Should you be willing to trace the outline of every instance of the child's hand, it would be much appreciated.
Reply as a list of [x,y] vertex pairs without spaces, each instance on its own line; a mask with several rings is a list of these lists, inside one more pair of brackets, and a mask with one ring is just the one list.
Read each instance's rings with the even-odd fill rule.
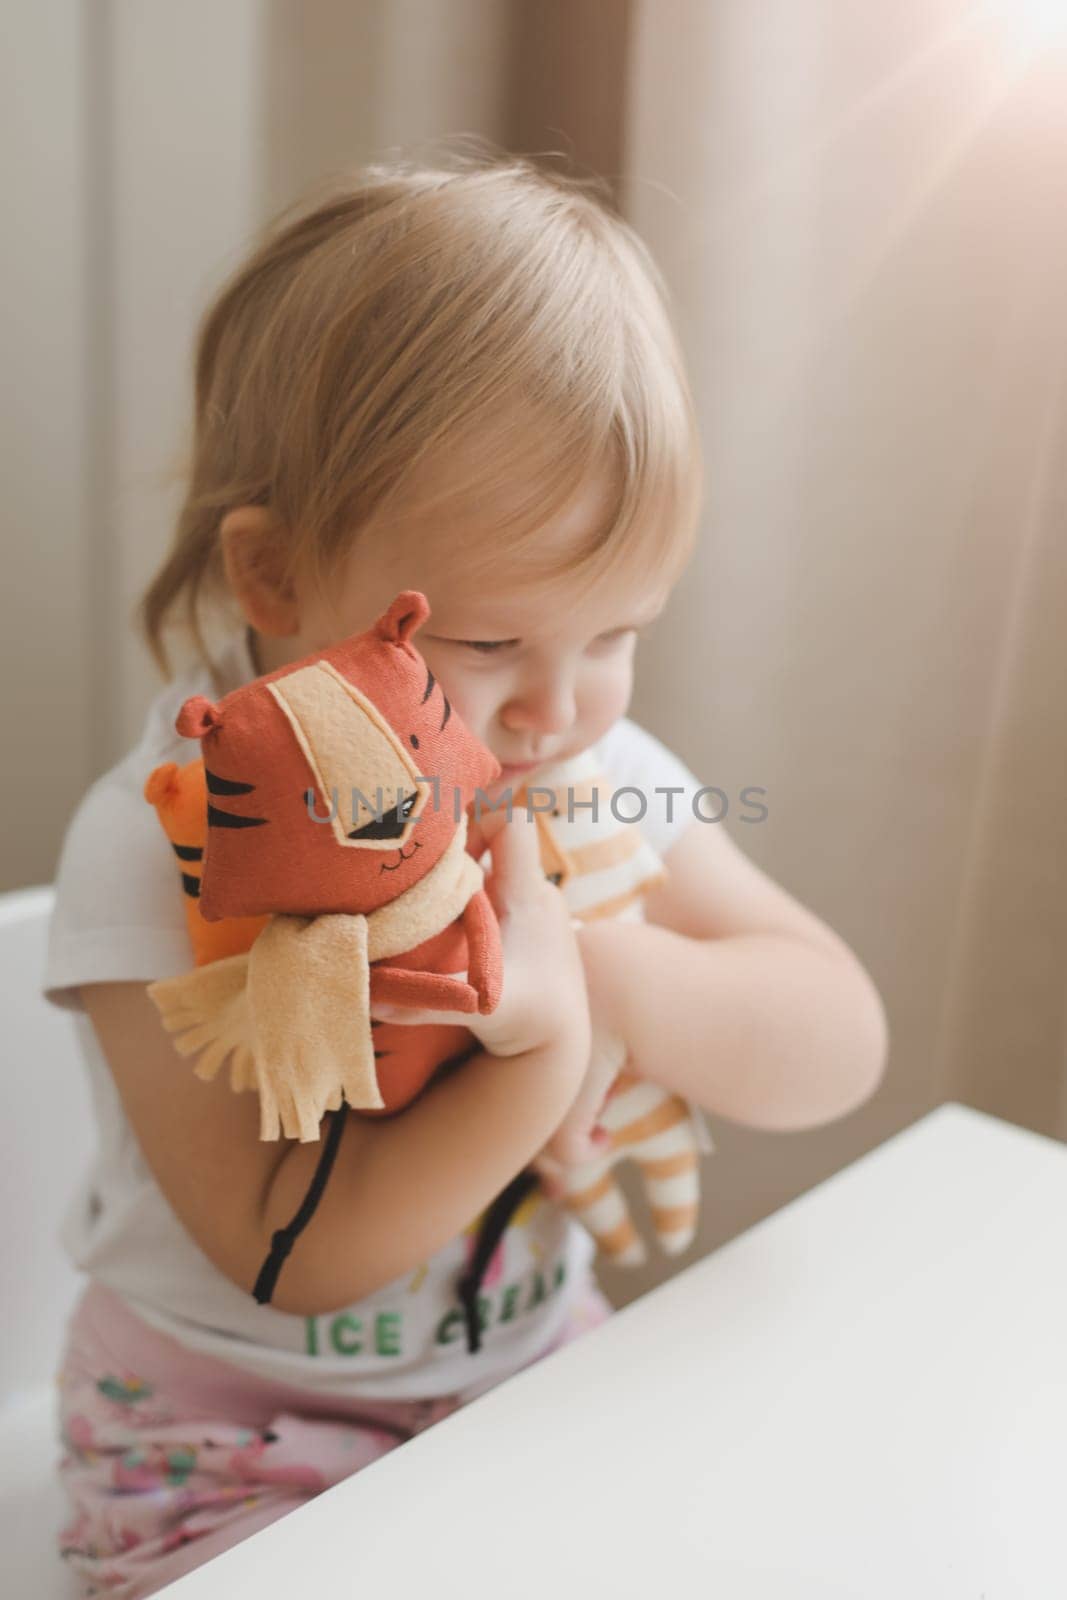
[[578,1030],[589,1038],[590,1024],[582,957],[563,893],[546,879],[541,868],[536,820],[523,809],[515,809],[489,841],[493,867],[484,885],[499,920],[503,952],[503,986],[498,1006],[488,1015],[370,1003],[371,1017],[408,1026],[439,1022],[466,1026],[492,1055],[511,1056],[547,1045]]
[[612,1085],[628,1055],[625,1043],[618,1035],[610,1034],[594,1022],[589,1062],[579,1091],[564,1119],[543,1152],[548,1164],[557,1163],[565,1165],[579,1164],[595,1159],[602,1154],[610,1136],[597,1127],[599,1116]]
[[[540,1173],[550,1194],[559,1195],[563,1168],[598,1160],[610,1146],[610,1134],[596,1124],[616,1076],[630,1057],[625,1035],[626,1023],[619,990],[612,980],[614,963],[590,960],[591,942],[596,936],[596,924],[585,926],[581,938],[592,1032],[589,1062],[580,1089],[558,1129],[533,1164]],[[577,919],[573,924],[577,931],[584,927]]]

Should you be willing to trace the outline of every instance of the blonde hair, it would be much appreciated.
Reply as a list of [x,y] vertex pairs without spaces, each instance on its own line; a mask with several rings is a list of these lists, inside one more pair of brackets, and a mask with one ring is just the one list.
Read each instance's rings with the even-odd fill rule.
[[[611,511],[572,561],[567,573],[592,583],[609,562],[632,559],[659,582],[672,581],[689,557],[699,514],[702,468],[693,408],[659,273],[637,234],[610,209],[602,180],[571,176],[485,147],[472,151],[441,148],[431,165],[404,159],[365,168],[338,190],[282,214],[202,316],[195,354],[195,418],[187,489],[168,554],[139,602],[137,621],[157,664],[170,676],[164,632],[184,623],[204,661],[212,661],[202,630],[203,607],[228,596],[218,534],[223,515],[242,503],[267,505],[285,534],[287,573],[310,572],[323,587],[372,517],[378,521],[417,484],[416,468],[443,460],[454,470],[448,500],[478,503],[502,489],[515,509],[494,530],[487,558],[536,550],[536,527],[570,502],[591,474],[609,468]],[[462,460],[472,462],[466,477],[454,478]]]

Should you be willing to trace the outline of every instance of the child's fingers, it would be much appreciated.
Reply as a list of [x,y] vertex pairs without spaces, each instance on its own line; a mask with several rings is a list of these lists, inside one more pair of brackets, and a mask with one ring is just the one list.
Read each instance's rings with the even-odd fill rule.
[[561,1200],[565,1192],[561,1165],[543,1152],[530,1163],[541,1180],[543,1187],[548,1198],[555,1201]]
[[609,1152],[611,1143],[610,1134],[599,1128],[570,1128],[564,1125],[553,1137],[546,1146],[546,1153],[563,1167],[585,1166],[591,1163],[598,1162]]
[[492,866],[485,887],[497,916],[501,917],[510,906],[528,898],[544,884],[544,878],[540,860],[539,833],[534,816],[522,808],[516,808],[494,836],[490,844]]
[[462,1025],[465,1020],[465,1014],[424,1008],[415,1008],[371,1001],[370,1013],[371,1019],[406,1025],[421,1025],[442,1023],[448,1025]]
[[561,1200],[567,1192],[567,1173],[569,1168],[579,1167],[601,1161],[610,1151],[611,1137],[607,1130],[598,1127],[581,1134],[570,1135],[560,1130],[530,1163],[542,1180],[548,1197],[554,1200]]

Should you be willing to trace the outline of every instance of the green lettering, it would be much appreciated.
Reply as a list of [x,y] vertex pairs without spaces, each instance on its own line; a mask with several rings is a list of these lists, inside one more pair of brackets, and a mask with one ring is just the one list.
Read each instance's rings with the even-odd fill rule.
[[463,1320],[463,1315],[460,1310],[454,1309],[446,1313],[439,1323],[436,1335],[436,1344],[448,1344],[454,1342],[458,1334],[458,1329]]
[[565,1279],[566,1273],[566,1268],[564,1259],[560,1259],[557,1264],[554,1272],[553,1289],[558,1290],[562,1285]]
[[502,1324],[513,1319],[517,1308],[517,1303],[520,1289],[520,1285],[516,1283],[507,1286],[503,1293],[499,1320]]
[[[437,1344],[450,1344],[460,1337],[460,1330],[466,1329],[466,1315],[462,1309],[452,1309],[442,1318],[437,1328],[436,1339]],[[487,1297],[479,1295],[477,1301],[477,1312],[480,1330],[484,1332],[490,1323],[493,1302]]]
[[[330,1340],[335,1351],[341,1355],[352,1355],[361,1353],[362,1349],[361,1335],[362,1325],[360,1320],[345,1313],[334,1318],[330,1327]],[[350,1331],[352,1338],[346,1339],[345,1334]]]
[[543,1276],[539,1271],[535,1271],[533,1281],[533,1289],[526,1308],[528,1311],[542,1302],[546,1297],[547,1291]]
[[396,1312],[382,1312],[377,1315],[375,1322],[375,1352],[380,1355],[393,1356],[400,1354],[400,1314]]
[[318,1356],[318,1333],[317,1320],[314,1316],[305,1317],[306,1331],[307,1355]]

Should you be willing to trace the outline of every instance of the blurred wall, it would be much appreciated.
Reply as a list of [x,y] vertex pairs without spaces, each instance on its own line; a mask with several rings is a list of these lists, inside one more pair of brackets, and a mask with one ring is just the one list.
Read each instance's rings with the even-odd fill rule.
[[3,383],[0,393],[0,446],[3,462],[3,583],[0,589],[0,664],[3,767],[0,839],[0,889],[49,877],[58,837],[73,798],[89,779],[98,745],[96,695],[106,681],[95,673],[91,610],[99,589],[89,500],[90,332],[88,279],[91,256],[89,109],[86,82],[87,33],[78,0],[59,0],[52,7],[26,7],[7,17],[8,47],[0,56],[0,144],[6,224],[0,263]]
[[7,194],[16,197],[4,260],[6,371],[3,430],[8,494],[4,509],[5,583],[0,616],[4,674],[5,825],[0,842],[0,888],[49,880],[66,820],[87,784],[128,749],[159,680],[132,632],[129,613],[165,545],[177,497],[189,402],[190,340],[204,297],[240,251],[263,210],[267,186],[263,160],[264,12],[256,0],[188,0],[180,7],[157,0],[66,0],[59,5],[11,7],[6,14],[4,113],[12,123],[3,144]]

